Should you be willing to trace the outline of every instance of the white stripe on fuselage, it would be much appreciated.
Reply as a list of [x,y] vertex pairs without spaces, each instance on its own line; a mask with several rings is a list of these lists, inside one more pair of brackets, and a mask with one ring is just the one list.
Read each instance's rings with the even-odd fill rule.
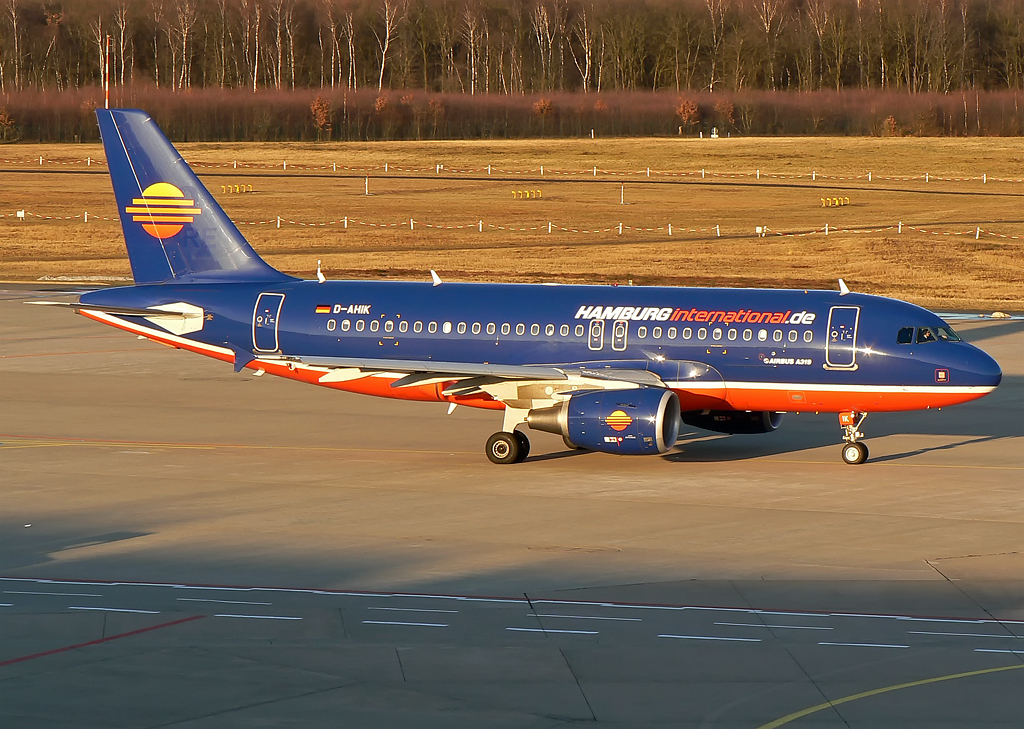
[[[956,387],[950,386],[872,385],[803,383],[793,383],[758,381],[666,381],[665,385],[671,389],[689,391],[730,389],[737,390],[788,391],[852,393],[911,393],[934,394],[984,394],[994,391],[995,386],[978,386]],[[100,320],[156,340],[193,348],[209,353],[234,357],[234,350],[189,339],[140,325],[103,312],[83,307],[90,315]],[[366,376],[399,378],[406,375],[402,373],[375,372]],[[323,372],[323,368],[295,364],[296,368]]]

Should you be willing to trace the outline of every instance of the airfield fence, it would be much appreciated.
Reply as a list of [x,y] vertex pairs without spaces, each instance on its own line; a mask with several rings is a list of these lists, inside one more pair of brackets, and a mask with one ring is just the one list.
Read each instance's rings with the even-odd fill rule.
[[[431,167],[406,167],[385,162],[378,165],[356,166],[333,163],[320,165],[296,164],[283,160],[279,163],[253,163],[234,160],[230,163],[187,162],[194,168],[205,169],[280,170],[284,172],[335,172],[367,174],[373,172],[401,175],[438,175],[445,173],[458,175],[555,176],[585,178],[602,176],[640,178],[665,177],[691,177],[695,178],[793,180],[804,179],[828,181],[868,181],[981,182],[1024,183],[1024,178],[990,176],[986,173],[962,176],[941,176],[927,172],[915,175],[880,175],[870,172],[843,175],[819,173],[815,170],[802,173],[776,173],[757,169],[744,172],[717,172],[705,169],[684,171],[660,170],[650,167],[628,170],[614,170],[594,166],[583,169],[557,169],[542,165],[536,167],[516,170],[488,164],[477,167],[451,167],[444,163],[438,163]],[[81,159],[51,159],[40,156],[26,159],[0,159],[0,164],[42,166],[106,165],[105,159],[88,157]]]
[[[661,225],[627,225],[621,222],[604,227],[581,228],[565,226],[551,222],[529,225],[521,225],[486,223],[482,220],[459,224],[430,223],[411,218],[387,222],[366,221],[347,216],[325,221],[303,221],[277,216],[266,220],[247,221],[233,220],[236,226],[276,226],[321,227],[342,226],[345,230],[350,226],[397,229],[406,228],[413,232],[417,227],[438,230],[475,230],[481,234],[485,229],[494,231],[563,233],[599,235],[633,233],[665,233],[670,236],[685,234],[705,234],[719,238],[724,236],[721,226],[694,227],[669,223]],[[911,225],[899,221],[895,224],[872,227],[843,228],[826,225],[815,229],[789,232],[778,231],[766,226],[756,226],[753,231],[727,230],[724,237],[732,238],[759,237],[805,237],[814,235],[859,234],[874,234],[894,231],[901,236],[905,230],[924,234],[942,236],[973,236],[976,241],[983,236],[1024,241],[1024,235],[1014,235],[983,229],[979,224],[967,230],[937,230]],[[24,210],[11,213],[0,213],[0,219],[18,222],[31,218],[39,220],[70,221],[80,220],[86,224],[93,221],[120,222],[120,217],[97,215],[86,212],[68,215],[40,214]]]

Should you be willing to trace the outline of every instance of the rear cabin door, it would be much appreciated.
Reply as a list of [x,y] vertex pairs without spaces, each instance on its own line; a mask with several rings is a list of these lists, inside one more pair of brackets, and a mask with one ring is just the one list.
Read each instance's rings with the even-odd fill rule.
[[828,336],[825,355],[826,365],[831,368],[842,369],[856,369],[856,357],[857,335],[860,307],[850,306],[835,306],[830,309],[828,325]]
[[255,351],[271,352],[279,350],[278,333],[278,325],[280,312],[285,295],[276,293],[262,293],[258,297],[253,316],[253,340]]

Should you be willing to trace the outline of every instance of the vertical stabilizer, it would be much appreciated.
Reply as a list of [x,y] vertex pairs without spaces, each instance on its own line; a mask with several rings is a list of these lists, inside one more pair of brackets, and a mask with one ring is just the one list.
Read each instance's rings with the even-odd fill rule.
[[259,257],[148,114],[141,110],[97,108],[96,112],[134,279],[137,284],[207,282],[283,281],[292,278],[271,267]]

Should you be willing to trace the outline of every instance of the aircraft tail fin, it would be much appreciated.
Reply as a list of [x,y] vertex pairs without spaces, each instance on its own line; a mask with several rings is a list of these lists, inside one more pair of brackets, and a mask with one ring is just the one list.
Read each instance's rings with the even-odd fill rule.
[[252,248],[149,115],[140,109],[96,109],[98,120],[135,284],[280,281],[293,279],[268,265]]

